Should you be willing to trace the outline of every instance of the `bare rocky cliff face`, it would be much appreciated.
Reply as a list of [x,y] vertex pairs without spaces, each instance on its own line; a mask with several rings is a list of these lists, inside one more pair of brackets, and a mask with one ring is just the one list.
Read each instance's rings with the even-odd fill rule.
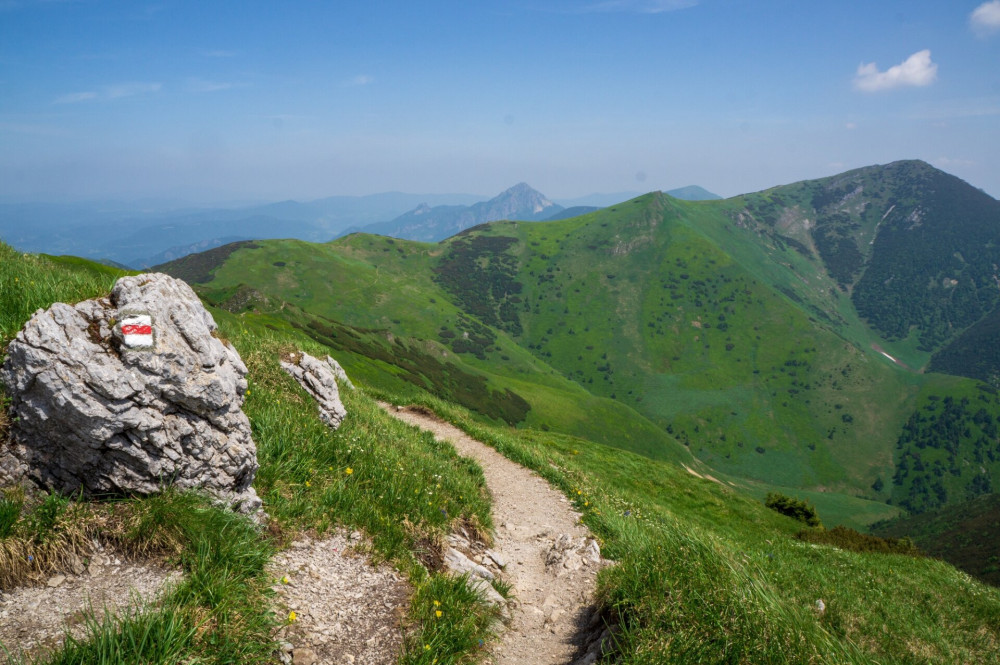
[[71,305],[59,303],[37,312],[10,344],[0,375],[11,397],[11,443],[0,451],[0,481],[14,482],[27,478],[50,490],[91,495],[152,494],[169,485],[205,490],[243,512],[255,512],[262,504],[251,485],[258,467],[249,422],[241,408],[247,388],[247,369],[235,349],[215,336],[216,324],[187,284],[163,274],[144,274],[119,280],[108,297]]

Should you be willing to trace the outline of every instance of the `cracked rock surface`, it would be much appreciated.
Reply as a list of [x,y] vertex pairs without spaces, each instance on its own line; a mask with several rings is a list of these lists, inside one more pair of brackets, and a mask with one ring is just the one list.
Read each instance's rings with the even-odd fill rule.
[[280,361],[280,366],[297,381],[304,390],[316,400],[321,420],[333,429],[337,429],[348,414],[341,400],[337,380],[341,380],[347,388],[353,389],[353,385],[340,365],[329,354],[324,362],[304,352],[290,354]]
[[[0,481],[17,482],[27,477],[44,487],[68,494],[82,490],[86,495],[152,494],[166,484],[203,489],[245,512],[254,512],[262,505],[251,485],[258,466],[248,419],[242,411],[247,369],[235,350],[214,335],[217,325],[188,285],[162,273],[120,278],[107,298],[89,300],[73,305],[58,303],[36,313],[10,344],[0,375],[11,397],[11,444],[0,452]],[[151,323],[146,331],[121,323],[138,318]],[[145,339],[149,342],[135,346],[135,339]]]

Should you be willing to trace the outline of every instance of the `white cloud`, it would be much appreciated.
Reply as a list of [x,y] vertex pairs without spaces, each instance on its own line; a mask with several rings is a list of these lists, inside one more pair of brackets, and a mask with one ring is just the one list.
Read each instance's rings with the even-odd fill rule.
[[158,92],[162,87],[162,83],[124,83],[101,87],[101,91],[88,91],[65,94],[55,99],[53,103],[62,104],[69,104],[97,100],[109,100],[130,97],[142,94],[150,94]]
[[361,86],[368,85],[374,82],[374,77],[367,75],[358,75],[346,82],[346,85],[351,86]]
[[985,37],[1000,30],[1000,0],[991,0],[980,5],[970,14],[969,21],[972,29],[979,37]]
[[931,50],[925,49],[911,55],[901,64],[893,66],[881,73],[874,62],[859,65],[854,80],[854,85],[856,89],[867,92],[873,92],[907,86],[920,87],[930,85],[937,77],[937,65],[931,61]]
[[847,122],[844,127],[848,130],[853,130],[857,128],[857,124],[854,122]]
[[699,0],[606,0],[588,6],[583,9],[584,12],[622,12],[648,14],[668,12],[691,7],[697,5]]
[[55,103],[60,104],[70,104],[93,100],[98,97],[98,93],[93,91],[86,91],[84,92],[79,92],[66,94],[56,98]]

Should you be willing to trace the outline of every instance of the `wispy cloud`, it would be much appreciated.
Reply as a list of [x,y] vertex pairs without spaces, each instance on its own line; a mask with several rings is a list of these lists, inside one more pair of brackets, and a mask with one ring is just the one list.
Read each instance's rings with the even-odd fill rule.
[[946,100],[930,101],[917,105],[912,117],[917,120],[932,121],[944,121],[962,119],[988,117],[1000,115],[1000,95],[990,97],[968,98],[957,98]]
[[932,62],[930,50],[925,49],[911,55],[901,64],[893,66],[881,73],[874,62],[859,65],[854,80],[854,85],[856,89],[867,92],[874,92],[902,87],[920,87],[930,85],[937,78],[937,64]]
[[109,99],[113,99],[136,96],[137,95],[155,93],[159,91],[162,87],[162,83],[123,83],[105,87],[105,94]]
[[215,58],[231,58],[238,55],[237,51],[221,49],[210,49],[201,51],[201,54],[206,57]]
[[699,0],[604,0],[604,1],[591,4],[581,8],[581,12],[616,12],[650,14],[663,13],[692,7],[698,4]]
[[374,77],[367,75],[362,74],[354,77],[347,81],[346,84],[348,86],[363,86],[371,84],[375,81]]
[[950,158],[946,156],[941,156],[934,160],[937,165],[945,168],[964,167],[969,167],[978,165],[975,161],[961,158]]
[[65,129],[58,127],[36,123],[10,122],[0,120],[0,134],[7,133],[43,136],[64,136],[69,134]]
[[123,83],[104,86],[99,90],[84,91],[65,94],[58,97],[53,101],[57,104],[69,104],[100,100],[108,100],[125,98],[140,95],[156,93],[162,89],[162,83]]
[[980,5],[970,14],[969,20],[971,29],[980,37],[985,37],[1000,31],[1000,0],[991,0]]
[[88,101],[98,98],[98,93],[93,91],[85,91],[81,92],[69,93],[56,98],[55,103],[58,104],[70,104]]
[[230,82],[223,82],[194,78],[188,80],[188,90],[192,92],[205,93],[221,91],[232,89],[237,87],[241,87],[241,84]]

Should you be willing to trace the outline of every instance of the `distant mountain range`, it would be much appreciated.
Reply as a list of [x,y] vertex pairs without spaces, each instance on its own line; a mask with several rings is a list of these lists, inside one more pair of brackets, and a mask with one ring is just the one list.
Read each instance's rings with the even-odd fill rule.
[[350,230],[424,242],[435,242],[451,236],[464,230],[488,222],[503,220],[542,221],[564,209],[540,193],[524,183],[519,183],[491,199],[468,206],[452,205],[432,207],[424,203],[391,221],[373,224]]
[[[580,203],[568,208],[553,202],[525,183],[520,183],[491,199],[468,206],[452,205],[431,207],[425,203],[390,221],[347,230],[343,235],[354,232],[361,232],[426,242],[436,242],[481,224],[502,220],[521,221],[554,221],[598,210],[605,205],[585,205]],[[665,192],[676,198],[693,201],[719,199],[720,197],[698,186],[690,186]],[[611,201],[610,205],[632,198],[638,194],[623,193],[619,195],[593,195],[580,200],[591,201]]]
[[[438,240],[480,223],[502,219],[543,220],[562,211],[563,207],[522,183],[487,201],[472,194],[411,194],[392,192],[362,196],[335,196],[307,202],[287,201],[233,208],[176,207],[177,203],[142,203],[103,202],[72,204],[0,203],[0,239],[23,251],[73,255],[139,268],[144,268],[239,240],[287,238],[324,242],[356,230],[413,239]],[[628,193],[616,194],[597,194],[566,202],[571,205],[605,206],[633,197]],[[714,196],[697,186],[667,192],[679,198]]]

